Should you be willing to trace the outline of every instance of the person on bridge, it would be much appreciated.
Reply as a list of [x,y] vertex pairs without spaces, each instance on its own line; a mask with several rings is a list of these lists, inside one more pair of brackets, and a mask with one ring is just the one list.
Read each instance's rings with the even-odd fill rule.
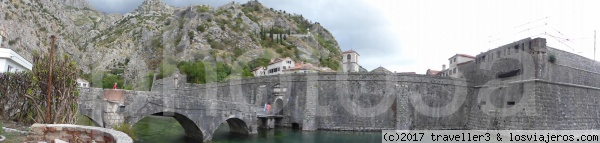
[[270,103],[267,103],[267,107],[266,105],[267,109],[267,114],[270,114],[271,107]]
[[117,83],[115,81],[113,88],[113,89],[117,89]]

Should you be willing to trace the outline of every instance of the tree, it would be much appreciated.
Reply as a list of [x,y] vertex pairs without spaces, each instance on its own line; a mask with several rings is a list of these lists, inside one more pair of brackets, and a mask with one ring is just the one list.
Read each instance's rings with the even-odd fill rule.
[[107,73],[105,73],[102,82],[102,88],[106,89],[110,89],[113,88],[115,82],[116,84],[117,82],[117,88],[120,89],[124,89],[124,80],[120,76]]
[[[51,123],[70,124],[75,123],[77,110],[77,101],[79,94],[76,81],[78,76],[79,70],[74,61],[67,55],[55,55],[53,65],[51,87],[53,92],[48,96],[48,79],[50,74],[49,69],[49,55],[41,55],[34,50],[33,59],[33,70],[19,73],[4,73],[0,74],[0,118],[18,121],[25,124],[38,123]],[[47,97],[51,98],[50,109],[47,108]],[[50,120],[45,119],[47,110],[50,110]],[[11,111],[19,111],[14,113]]]
[[243,78],[254,77],[254,76],[251,69],[247,66],[244,66],[243,70],[242,68],[242,76]]
[[231,73],[231,69],[232,71],[231,67],[230,67],[226,64],[222,62],[217,62],[216,67],[217,67],[216,71],[217,69],[217,81],[224,81]]
[[192,83],[203,84],[207,82],[206,79],[205,65],[204,64],[202,61],[197,61],[195,62],[180,62],[178,65],[178,67],[182,73],[187,75],[187,81],[188,83]]

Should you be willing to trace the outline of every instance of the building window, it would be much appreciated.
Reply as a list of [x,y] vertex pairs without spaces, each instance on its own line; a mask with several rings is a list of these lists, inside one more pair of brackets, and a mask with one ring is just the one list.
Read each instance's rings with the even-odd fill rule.
[[515,102],[514,101],[511,101],[507,102],[507,105],[515,105]]
[[457,57],[455,57],[454,60],[454,62],[457,62]]
[[9,65],[6,72],[11,72],[13,68],[13,67]]
[[351,55],[349,54],[348,53],[347,58],[348,62],[352,61],[351,60]]
[[283,70],[287,69],[285,68],[287,67],[283,66]]

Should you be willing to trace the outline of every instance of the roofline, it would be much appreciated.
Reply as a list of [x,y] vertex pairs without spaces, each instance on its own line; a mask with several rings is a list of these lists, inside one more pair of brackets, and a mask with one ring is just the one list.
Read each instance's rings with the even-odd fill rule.
[[[267,65],[271,65],[277,63],[280,63],[278,62],[271,62]],[[279,58],[282,59],[291,59],[290,57],[286,57],[284,58]],[[282,60],[282,61],[283,61],[284,60]],[[292,60],[292,61],[293,61],[294,60]],[[280,62],[281,62],[281,61],[280,60]]]
[[474,56],[469,55],[465,54],[455,54],[455,55],[448,59],[449,60],[457,56],[466,57],[467,58],[476,59],[476,57]]
[[342,52],[342,54],[350,53],[354,53],[360,56],[360,54],[353,50],[350,50]]
[[15,52],[11,49],[4,48],[0,48],[0,58],[2,58],[13,61],[17,63],[25,68],[29,70],[32,70],[33,66],[33,64],[25,59],[17,53]]
[[473,60],[469,60],[471,61],[468,61],[456,64],[457,66],[465,64],[472,62],[473,62]]

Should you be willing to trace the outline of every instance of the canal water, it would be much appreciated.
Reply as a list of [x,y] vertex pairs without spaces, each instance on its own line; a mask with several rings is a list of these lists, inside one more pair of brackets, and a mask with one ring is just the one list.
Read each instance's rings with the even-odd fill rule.
[[[381,132],[353,132],[331,131],[307,131],[295,130],[287,128],[282,128],[267,130],[259,130],[259,134],[247,135],[242,135],[229,132],[229,127],[225,122],[217,130],[213,136],[212,143],[368,143],[381,142]],[[143,119],[134,125],[134,130],[138,139],[137,143],[187,143],[192,141],[186,140],[184,131],[180,124],[173,118],[169,117],[150,116]]]

